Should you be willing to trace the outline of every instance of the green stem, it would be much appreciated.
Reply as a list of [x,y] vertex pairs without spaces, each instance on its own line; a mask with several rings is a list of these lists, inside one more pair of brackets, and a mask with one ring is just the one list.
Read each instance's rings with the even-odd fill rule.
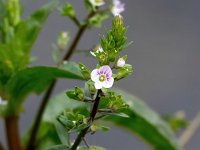
[[[36,116],[36,118],[34,122],[30,137],[28,141],[28,143],[26,147],[26,150],[34,150],[36,139],[37,134],[38,132],[42,117],[43,114],[47,104],[50,98],[56,84],[56,80],[54,80],[49,87],[46,92],[44,98],[43,96],[42,102],[39,108],[39,110]],[[78,31],[72,43],[63,59],[63,61],[66,61],[70,59],[75,50],[77,45],[86,29],[87,29],[88,25],[89,24],[84,24],[86,25],[81,26]],[[94,14],[95,16],[95,12],[91,12],[87,17],[85,20],[86,21],[88,21]]]
[[21,150],[20,139],[19,140],[20,135],[19,137],[18,122],[18,116],[9,116],[5,118],[6,133],[7,137],[8,144],[9,148],[9,150]]
[[[89,122],[91,121],[92,123],[95,118],[98,108],[98,107],[100,100],[100,96],[102,92],[103,91],[99,90],[98,89],[97,94],[94,105],[93,106],[92,110],[90,114],[90,117],[88,121]],[[79,146],[81,142],[84,138],[90,128],[90,126],[86,128],[81,131],[80,132],[75,141],[70,150],[76,150],[78,146]]]
[[75,15],[74,17],[70,17],[71,20],[75,23],[78,28],[79,26],[80,28],[81,24],[77,18],[76,17]]
[[[69,48],[69,49],[63,59],[64,60],[69,60],[76,49],[76,47],[80,40],[83,34],[88,26],[88,23],[87,23],[82,26],[80,28],[75,37],[73,41],[74,41]],[[88,21],[89,19],[90,18],[95,15],[95,12],[91,12],[87,17],[85,20]]]

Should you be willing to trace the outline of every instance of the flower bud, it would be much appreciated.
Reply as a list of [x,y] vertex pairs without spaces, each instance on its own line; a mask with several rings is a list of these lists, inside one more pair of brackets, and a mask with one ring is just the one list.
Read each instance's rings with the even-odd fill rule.
[[58,35],[58,41],[57,41],[59,49],[63,50],[64,49],[65,49],[69,40],[69,33],[67,32],[60,32]]
[[127,64],[125,64],[124,67],[119,68],[116,74],[115,80],[119,80],[125,77],[133,72],[133,69],[131,65]]
[[125,64],[125,60],[123,58],[119,58],[117,62],[117,67],[123,67]]
[[115,67],[118,68],[124,67],[126,63],[127,55],[126,55],[122,57],[120,57],[118,58],[115,63]]

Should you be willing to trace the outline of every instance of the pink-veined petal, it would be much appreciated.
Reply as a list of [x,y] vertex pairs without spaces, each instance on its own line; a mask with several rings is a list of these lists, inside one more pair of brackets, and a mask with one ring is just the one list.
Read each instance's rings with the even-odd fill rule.
[[95,82],[95,84],[94,84],[96,89],[101,89],[103,87],[101,82]]
[[108,81],[107,79],[104,83],[103,81],[103,87],[107,88],[111,88],[112,87],[114,82],[114,78],[112,77],[110,77]]
[[96,82],[97,81],[99,80],[98,69],[94,69],[91,73],[91,77],[92,81]]
[[99,72],[103,72],[101,73],[109,75],[110,78],[112,75],[112,71],[110,67],[111,66],[106,65],[104,66],[103,66],[99,68]]

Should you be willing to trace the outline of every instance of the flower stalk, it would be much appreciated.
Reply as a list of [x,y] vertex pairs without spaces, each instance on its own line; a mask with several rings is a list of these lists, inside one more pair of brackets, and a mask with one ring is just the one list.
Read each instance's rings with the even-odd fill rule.
[[[93,106],[90,114],[90,118],[88,119],[88,123],[91,122],[93,122],[95,118],[96,114],[98,111],[98,107],[100,100],[100,96],[102,92],[102,90],[98,90],[97,92],[97,96],[96,96],[94,105]],[[86,127],[88,128],[85,128],[81,131],[80,132],[71,148],[71,150],[76,150],[79,145],[84,138],[86,134],[87,134],[89,129],[90,129],[90,126]]]
[[[37,113],[35,121],[33,125],[33,129],[32,129],[30,138],[26,147],[26,150],[34,150],[36,137],[39,129],[39,127],[42,117],[43,114],[47,104],[50,98],[55,86],[57,82],[58,81],[54,80],[49,87],[46,92],[42,100],[42,102],[39,109],[38,113]],[[66,61],[69,60],[76,49],[76,47],[78,44],[81,38],[88,26],[88,24],[84,24],[86,25],[81,26],[78,31],[72,43],[67,52],[62,61]],[[87,17],[85,20],[87,21],[90,18],[97,13],[92,11]]]

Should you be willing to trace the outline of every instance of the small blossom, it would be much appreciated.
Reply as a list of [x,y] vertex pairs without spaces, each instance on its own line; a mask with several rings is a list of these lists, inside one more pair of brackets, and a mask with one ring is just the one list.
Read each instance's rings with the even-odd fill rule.
[[100,89],[104,87],[105,88],[110,88],[112,87],[114,82],[114,78],[112,76],[112,71],[110,67],[111,66],[106,65],[104,66],[103,66],[98,69],[94,69],[91,73],[91,78],[93,82],[94,80],[95,84],[94,84],[96,89]]
[[95,6],[101,6],[105,4],[104,0],[89,0],[92,5]]
[[117,62],[117,67],[123,67],[125,64],[125,60],[123,58],[119,58]]
[[103,48],[101,47],[100,46],[96,52],[98,52],[96,53],[103,52]]
[[94,53],[102,53],[103,52],[103,48],[99,46],[97,50],[94,52],[90,51],[91,54],[95,57],[96,57],[96,54]]
[[112,10],[111,10],[113,15],[115,16],[119,16],[122,17],[121,14],[125,9],[125,5],[123,2],[122,4],[120,0],[113,0],[113,5]]

